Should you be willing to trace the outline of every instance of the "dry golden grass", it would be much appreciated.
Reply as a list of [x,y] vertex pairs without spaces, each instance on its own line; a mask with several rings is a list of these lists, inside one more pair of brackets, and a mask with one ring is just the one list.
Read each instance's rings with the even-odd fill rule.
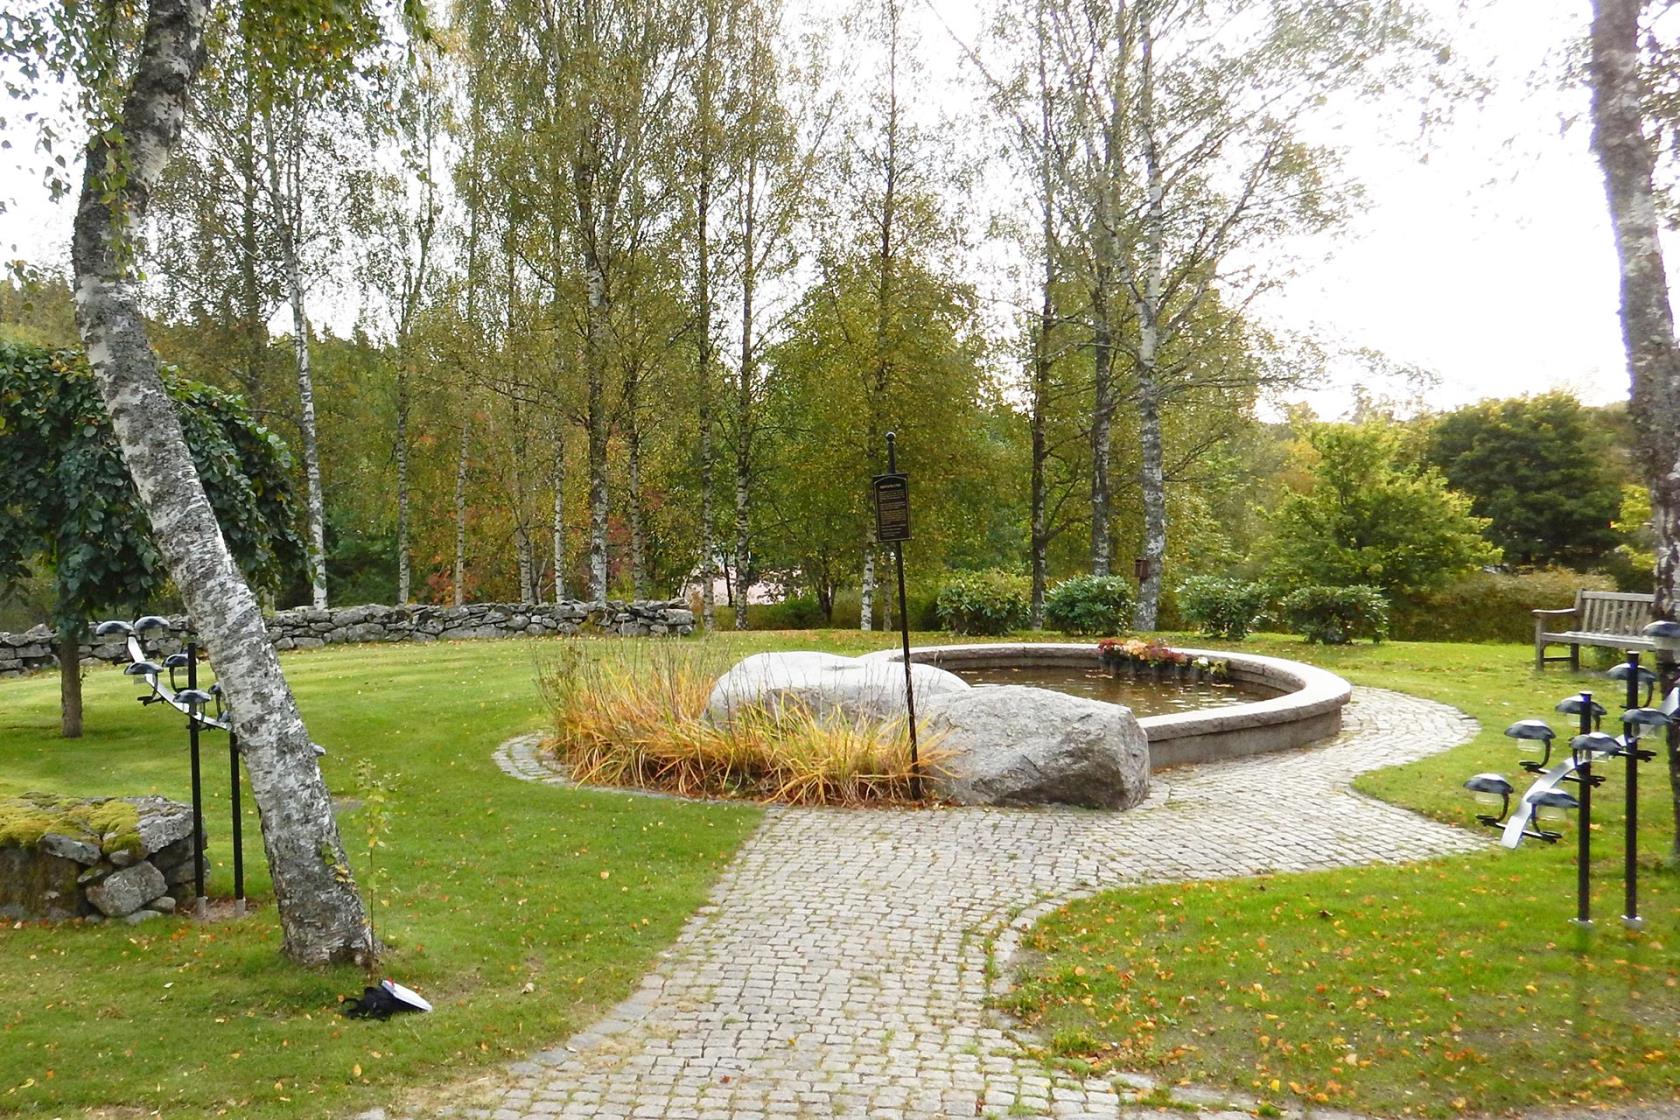
[[[710,689],[735,658],[691,644],[634,645],[580,640],[566,644],[563,654],[539,675],[540,690],[555,723],[551,751],[579,783],[652,789],[688,796],[746,798],[802,805],[862,805],[912,802],[908,731],[903,722],[846,721],[791,708],[738,716],[727,729],[713,726],[703,716]],[[937,745],[923,742],[920,751],[924,775],[942,757]]]

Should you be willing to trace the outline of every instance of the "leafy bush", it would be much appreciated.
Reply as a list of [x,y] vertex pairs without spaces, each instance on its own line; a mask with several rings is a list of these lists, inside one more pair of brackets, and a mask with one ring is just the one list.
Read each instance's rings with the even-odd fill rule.
[[1023,627],[1029,619],[1030,579],[997,568],[982,571],[957,573],[944,584],[935,602],[940,625],[953,634],[994,636],[1006,634]]
[[783,630],[820,628],[826,625],[826,620],[818,603],[814,598],[801,596],[789,598],[779,602],[749,607],[749,621],[754,629]]
[[1266,605],[1267,595],[1261,584],[1228,577],[1198,576],[1186,579],[1179,587],[1177,593],[1180,614],[1185,621],[1196,626],[1202,634],[1237,640],[1245,638]]
[[1045,597],[1045,622],[1066,634],[1088,635],[1120,633],[1128,627],[1133,604],[1133,595],[1130,583],[1124,577],[1085,575],[1063,580],[1048,590]]
[[1607,576],[1553,568],[1518,574],[1474,572],[1434,592],[1394,602],[1392,609],[1392,634],[1400,640],[1472,642],[1526,642],[1533,639],[1533,610],[1572,607],[1577,589],[1616,590],[1615,580]]
[[1282,600],[1281,608],[1290,629],[1311,641],[1327,644],[1346,644],[1364,636],[1377,643],[1388,637],[1388,603],[1379,589],[1368,585],[1354,585],[1344,587],[1310,586],[1297,589]]

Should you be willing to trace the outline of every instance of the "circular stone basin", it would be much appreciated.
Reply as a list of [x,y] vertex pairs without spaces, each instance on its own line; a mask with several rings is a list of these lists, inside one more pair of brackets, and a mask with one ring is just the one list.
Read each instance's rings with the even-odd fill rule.
[[[1173,647],[1184,654],[1226,662],[1234,695],[1217,705],[1153,714],[1139,713],[1139,723],[1148,738],[1152,769],[1289,749],[1330,737],[1340,732],[1342,711],[1351,696],[1351,685],[1338,675],[1300,662],[1245,653]],[[921,647],[910,650],[911,660],[951,671],[973,683],[1017,683],[1073,692],[1060,685],[1026,678],[1036,673],[1065,681],[1089,680],[1088,673],[1108,676],[1094,643],[1000,643]],[[866,656],[897,662],[903,655],[895,649]],[[1113,703],[1118,697],[1095,696]],[[1150,684],[1152,688],[1181,687]]]
[[1088,668],[1070,665],[1031,666],[1012,665],[953,668],[956,674],[973,685],[1026,685],[1126,706],[1138,717],[1234,706],[1274,696],[1277,690],[1231,680],[1166,680],[1132,676],[1124,672],[1116,673],[1100,666]]

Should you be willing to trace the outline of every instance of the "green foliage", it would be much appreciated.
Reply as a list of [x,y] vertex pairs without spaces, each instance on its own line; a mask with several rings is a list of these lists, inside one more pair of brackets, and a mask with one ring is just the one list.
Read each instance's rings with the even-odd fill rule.
[[1378,420],[1355,424],[1314,424],[1307,427],[1302,455],[1311,472],[1304,488],[1286,496],[1273,515],[1269,542],[1269,576],[1282,585],[1376,586],[1389,599],[1399,599],[1441,586],[1459,574],[1499,560],[1499,551],[1481,536],[1488,522],[1471,514],[1469,498],[1451,491],[1437,471],[1406,466],[1401,450],[1402,433],[1394,425]]
[[1263,585],[1230,577],[1196,576],[1184,580],[1177,589],[1177,603],[1181,617],[1205,635],[1240,640],[1246,636],[1266,606],[1267,595]]
[[1489,520],[1485,535],[1514,563],[1539,566],[1561,564],[1579,568],[1593,564],[1615,548],[1621,539],[1613,524],[1620,504],[1620,477],[1612,435],[1602,421],[1568,392],[1550,392],[1539,396],[1487,401],[1442,416],[1427,430],[1425,460],[1439,469],[1450,487],[1471,497],[1471,513]]
[[1310,586],[1297,589],[1283,598],[1280,607],[1290,631],[1304,636],[1308,641],[1332,645],[1349,643],[1363,636],[1379,643],[1388,635],[1388,604],[1380,589],[1366,585],[1347,586]]
[[1517,574],[1472,572],[1443,587],[1415,598],[1394,603],[1392,610],[1392,637],[1407,641],[1520,642],[1532,641],[1534,609],[1557,609],[1572,606],[1577,589],[1616,590],[1615,581],[1606,576],[1555,568]]
[[1130,581],[1118,576],[1079,575],[1062,581],[1049,588],[1045,596],[1045,623],[1067,634],[1085,635],[1116,634],[1124,631],[1129,624],[1134,598]]
[[947,580],[938,595],[936,606],[939,622],[949,632],[962,635],[1003,635],[1022,628],[1028,622],[1030,607],[1030,579],[998,568],[978,572],[958,573]]
[[[61,631],[75,634],[92,615],[108,609],[144,607],[164,590],[167,577],[92,377],[80,354],[0,341],[0,585],[15,585],[33,569],[50,570],[56,582],[55,620]],[[294,531],[289,454],[279,439],[250,419],[239,400],[210,387],[183,380],[166,370],[166,381],[198,471],[229,547],[252,584],[273,589],[287,569],[301,563],[302,547]]]

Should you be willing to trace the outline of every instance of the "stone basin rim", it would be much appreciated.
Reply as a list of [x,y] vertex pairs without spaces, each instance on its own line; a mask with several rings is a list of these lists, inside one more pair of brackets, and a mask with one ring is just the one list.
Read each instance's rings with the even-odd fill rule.
[[[1138,721],[1148,738],[1153,769],[1294,748],[1332,736],[1340,732],[1342,710],[1352,696],[1352,685],[1339,675],[1306,663],[1247,652],[1173,646],[1177,652],[1226,662],[1234,680],[1280,691],[1279,695],[1238,705],[1144,717]],[[1100,655],[1094,643],[968,643],[913,647],[910,660],[954,671],[966,667],[1055,667],[1100,665]],[[901,662],[904,654],[895,648],[866,654],[862,658]]]

